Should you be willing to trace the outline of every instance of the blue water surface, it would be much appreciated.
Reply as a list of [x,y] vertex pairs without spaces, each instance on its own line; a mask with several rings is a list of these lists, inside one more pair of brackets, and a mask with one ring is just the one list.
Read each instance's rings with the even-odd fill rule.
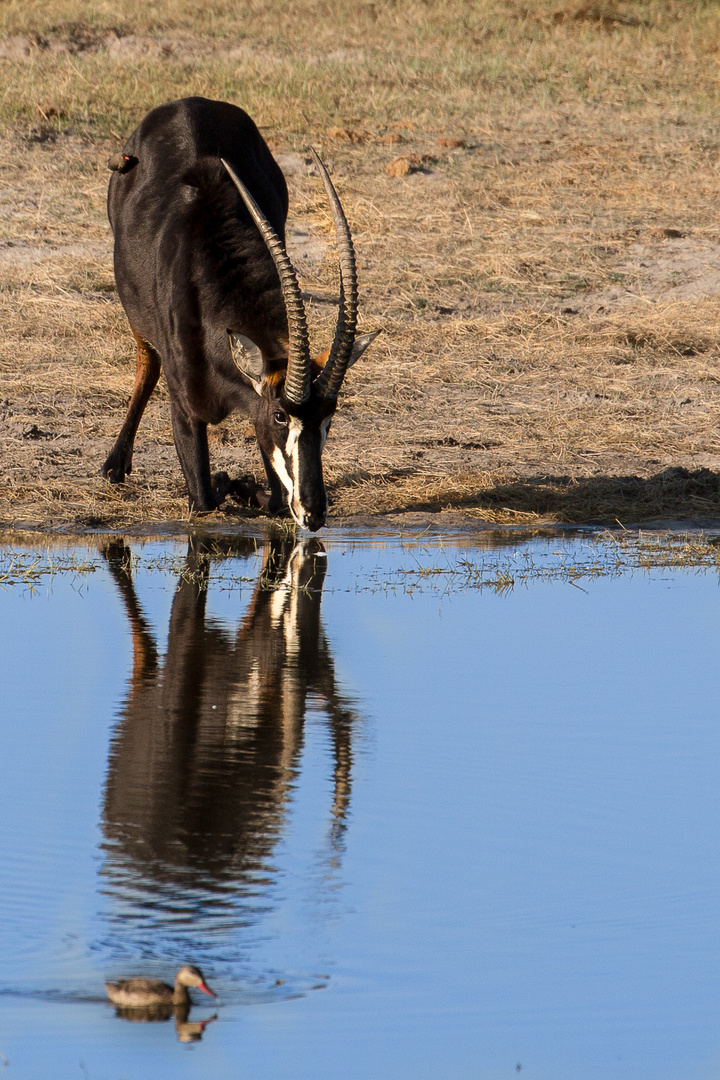
[[[7,1079],[183,1080],[187,1077],[494,1080],[519,1075],[546,1080],[710,1080],[720,1069],[720,593],[715,572],[635,571],[581,581],[532,576],[509,589],[452,588],[396,571],[478,557],[476,548],[333,536],[308,550],[259,538],[234,552],[186,555],[185,541],[116,544],[109,558],[88,542],[94,573],[44,577],[33,594],[20,583],[0,593],[2,706],[0,794],[0,1061]],[[212,1019],[194,1042],[180,1041],[174,1022],[136,1022],[116,1015],[104,993],[104,981],[139,974],[170,979],[183,962],[199,963],[219,1000],[195,998],[190,1021]],[[526,543],[536,560],[570,559],[582,539]]]

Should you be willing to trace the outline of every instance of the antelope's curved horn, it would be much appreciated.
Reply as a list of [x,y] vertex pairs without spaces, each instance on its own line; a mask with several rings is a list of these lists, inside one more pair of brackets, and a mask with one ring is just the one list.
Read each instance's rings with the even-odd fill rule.
[[356,334],[358,301],[356,258],[350,230],[340,201],[326,168],[315,149],[311,147],[311,154],[318,168],[330,202],[336,233],[340,273],[340,300],[335,333],[327,363],[315,382],[316,391],[322,396],[334,399],[338,396],[351,356]]
[[230,176],[267,245],[278,272],[288,319],[289,334],[288,363],[285,381],[285,396],[294,403],[301,404],[309,399],[311,375],[309,341],[305,310],[296,273],[285,247],[243,183],[225,159],[220,160]]

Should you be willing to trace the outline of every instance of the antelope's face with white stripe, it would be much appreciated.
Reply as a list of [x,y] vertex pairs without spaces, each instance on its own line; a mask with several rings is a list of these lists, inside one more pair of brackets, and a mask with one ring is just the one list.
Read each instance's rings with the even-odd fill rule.
[[[285,362],[268,362],[254,343],[244,335],[230,332],[230,340],[234,361],[245,376],[250,379],[260,399],[255,419],[256,434],[271,489],[269,511],[277,513],[286,505],[297,524],[314,532],[325,524],[327,513],[327,501],[322,468],[322,454],[337,405],[337,398],[322,393],[329,354],[325,353],[311,363],[312,381],[307,399],[299,403],[287,396]],[[358,359],[376,335],[372,334],[356,338],[348,367]]]
[[340,272],[338,318],[331,348],[315,360],[311,359],[305,310],[297,276],[284,245],[241,180],[227,162],[223,162],[269,250],[277,269],[287,316],[288,332],[287,344],[273,343],[274,354],[268,357],[248,335],[229,329],[232,357],[243,376],[251,382],[260,399],[255,420],[256,432],[271,488],[269,511],[278,512],[285,500],[297,524],[314,532],[326,522],[327,500],[323,478],[321,457],[346,371],[360,357],[379,331],[360,337],[356,335],[358,295],[355,255],[351,235],[340,201],[321,159],[312,151],[331,205],[335,226]]

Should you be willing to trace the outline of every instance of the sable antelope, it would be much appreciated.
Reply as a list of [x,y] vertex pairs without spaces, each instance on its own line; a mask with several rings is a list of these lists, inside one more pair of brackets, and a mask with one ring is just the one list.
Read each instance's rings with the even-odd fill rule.
[[[101,473],[113,483],[122,482],[131,470],[134,439],[143,411],[163,369],[169,390],[174,441],[187,486],[191,511],[213,511],[229,492],[256,502],[274,514],[287,505],[296,523],[313,531],[324,525],[327,509],[321,455],[346,371],[362,354],[376,334],[356,335],[358,296],[354,248],[346,217],[324,164],[312,150],[329,199],[335,224],[340,272],[340,300],[335,333],[330,349],[313,359],[310,354],[306,316],[297,277],[284,245],[288,195],[284,176],[250,116],[233,104],[192,97],[154,108],[131,135],[122,152],[112,158],[107,210],[115,238],[114,263],[118,292],[137,343],[136,379],[126,418]],[[237,409],[253,420],[269,486],[269,495],[253,484],[230,480],[225,472],[211,476],[206,425],[219,423]]]

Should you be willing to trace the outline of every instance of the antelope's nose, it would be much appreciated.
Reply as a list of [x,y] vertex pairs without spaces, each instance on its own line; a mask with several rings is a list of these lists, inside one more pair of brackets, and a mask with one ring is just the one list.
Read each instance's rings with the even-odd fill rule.
[[317,531],[325,524],[327,513],[327,506],[322,504],[318,500],[315,505],[297,507],[297,509],[293,508],[293,515],[298,523],[303,527],[313,532]]
[[325,513],[306,513],[303,522],[305,528],[312,532],[319,530],[325,523],[326,517]]

